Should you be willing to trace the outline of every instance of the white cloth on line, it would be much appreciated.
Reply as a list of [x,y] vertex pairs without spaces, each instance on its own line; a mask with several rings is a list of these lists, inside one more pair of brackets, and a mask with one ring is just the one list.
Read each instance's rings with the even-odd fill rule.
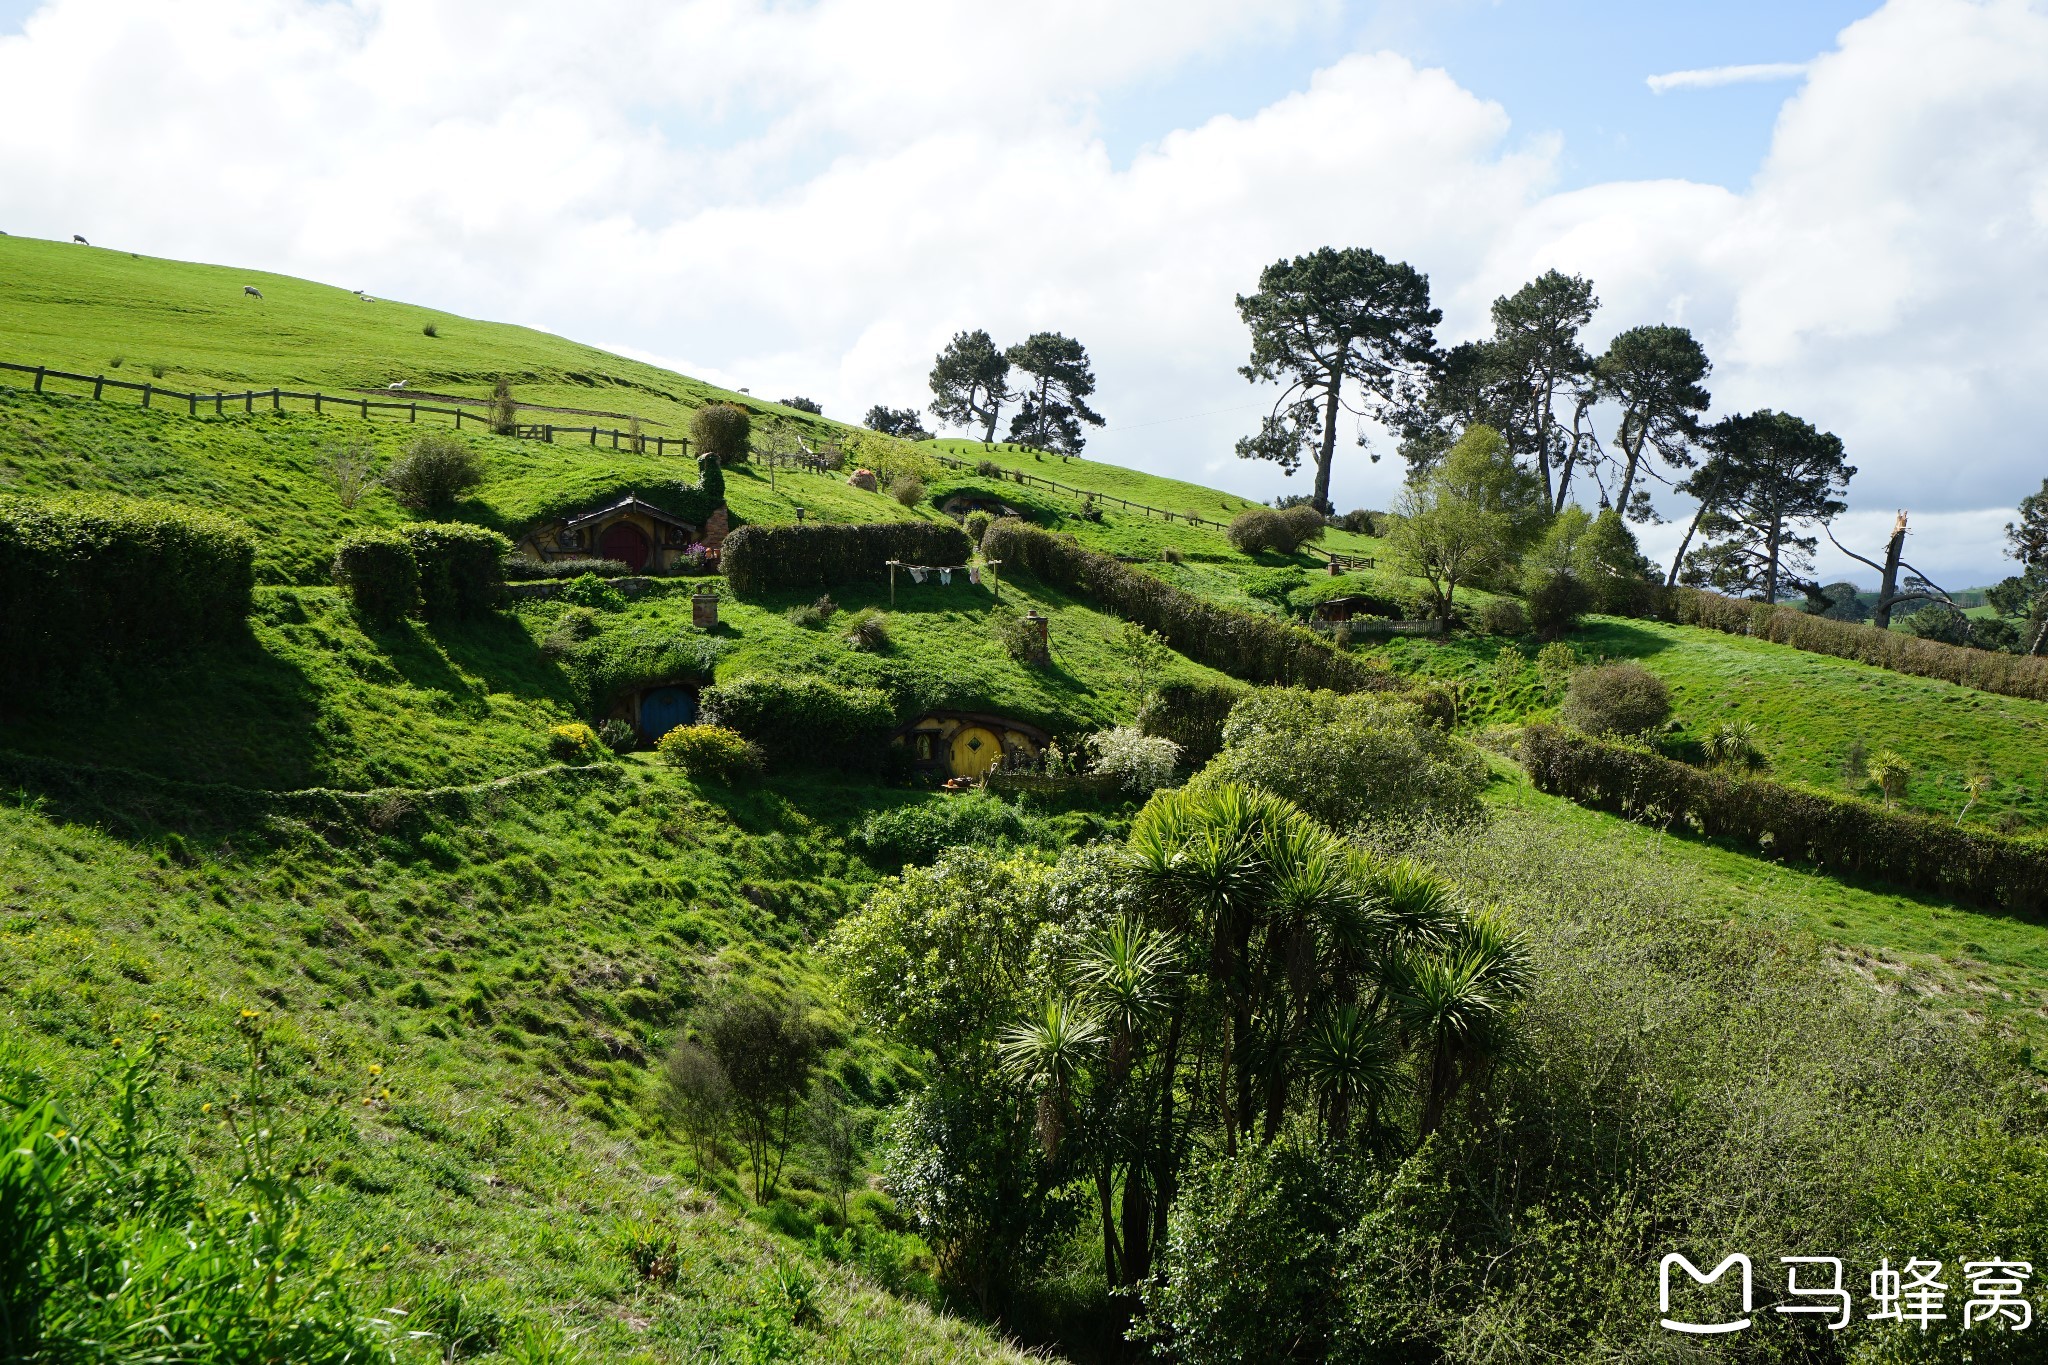
[[981,581],[981,571],[979,567],[971,567],[968,569],[969,583],[973,585],[980,585]]
[[937,571],[942,585],[950,585],[952,569],[948,568],[942,568]]
[[926,569],[918,566],[910,566],[910,572],[915,582],[922,585],[926,580]]

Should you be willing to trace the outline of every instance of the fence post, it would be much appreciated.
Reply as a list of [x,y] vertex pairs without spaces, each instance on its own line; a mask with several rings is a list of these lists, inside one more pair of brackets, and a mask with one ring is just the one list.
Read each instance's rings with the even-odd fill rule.
[[313,396],[315,404],[315,409],[316,415],[323,415],[322,396],[317,390]]
[[254,391],[247,391],[245,394],[245,411],[253,415],[253,407]]
[[274,411],[281,411],[281,390],[274,387],[272,391],[273,407]]
[[188,392],[188,416],[196,415],[196,392]]
[[104,381],[104,375],[100,375],[95,378],[95,384],[93,396],[95,401],[100,400]]
[[417,404],[415,399],[408,404],[409,412],[409,422],[416,424],[417,416]]
[[464,414],[462,409],[458,407],[454,410],[456,431],[460,432],[462,419]]
[[146,382],[142,387],[142,405],[145,409],[149,407],[152,393],[152,385]]
[[553,424],[544,424],[544,438],[547,443],[554,444],[554,428]]
[[224,394],[220,391],[216,391],[216,416],[224,415]]
[[45,372],[45,367],[37,367],[34,385],[34,391],[38,393],[42,392]]
[[589,430],[589,439],[588,444],[594,447],[595,441],[595,435],[597,430],[594,425]]

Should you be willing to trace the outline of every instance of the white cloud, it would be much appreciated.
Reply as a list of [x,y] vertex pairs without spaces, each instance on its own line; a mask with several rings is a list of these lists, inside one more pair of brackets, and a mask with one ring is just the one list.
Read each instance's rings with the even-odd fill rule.
[[1657,74],[1647,77],[1645,83],[1652,92],[1660,95],[1675,89],[1702,89],[1738,84],[1763,83],[1795,79],[1804,75],[1808,69],[1808,63],[1774,63],[1738,64]]
[[[1935,557],[1976,578],[1999,567],[1993,521],[2038,479],[2048,327],[2048,13],[2037,0],[1894,0],[1811,63],[1782,111],[1768,157],[1746,190],[1655,180],[1553,192],[1558,143],[1515,139],[1506,110],[1393,52],[1343,54],[1268,108],[1172,131],[1118,167],[1096,133],[1094,105],[1235,47],[1278,42],[1329,15],[1329,0],[1037,4],[601,0],[574,7],[466,1],[53,0],[0,48],[0,227],[304,274],[608,344],[762,394],[807,393],[837,415],[922,402],[931,355],[955,329],[983,325],[1003,339],[1054,327],[1089,344],[1111,426],[1090,442],[1100,456],[1265,494],[1301,487],[1230,454],[1258,396],[1235,375],[1247,344],[1231,301],[1271,259],[1329,243],[1368,245],[1429,272],[1452,340],[1481,331],[1490,299],[1553,265],[1592,276],[1603,301],[1594,341],[1641,321],[1690,325],[1714,355],[1717,410],[1781,407],[1841,433],[1860,472],[1850,496],[1858,508],[1911,506]],[[1350,456],[1335,489],[1344,505],[1385,505],[1400,471]]]

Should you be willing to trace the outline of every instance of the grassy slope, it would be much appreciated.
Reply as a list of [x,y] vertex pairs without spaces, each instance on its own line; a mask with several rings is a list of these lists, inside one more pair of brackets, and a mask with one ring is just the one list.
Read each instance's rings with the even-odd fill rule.
[[[315,1181],[322,1223],[363,1248],[391,1247],[364,1295],[374,1305],[467,1295],[485,1337],[460,1353],[478,1356],[522,1318],[545,1317],[574,1332],[589,1360],[808,1359],[847,1361],[1017,1359],[979,1330],[941,1319],[751,1226],[704,1192],[734,1189],[728,1172],[700,1172],[651,1115],[652,1070],[676,1012],[724,976],[817,989],[805,947],[876,875],[844,850],[833,830],[876,800],[820,781],[707,797],[658,768],[631,764],[608,782],[570,777],[486,797],[469,819],[321,840],[286,825],[259,836],[154,806],[147,817],[16,794],[0,803],[0,1087],[79,1095],[120,1043],[170,1028],[167,1118],[203,1170],[217,1169],[223,1141],[201,1109],[235,1085],[237,1014],[254,1008],[276,1042],[291,1114],[309,1115],[340,1099],[344,1131],[320,1148]],[[636,1219],[676,1230],[683,1248],[674,1285],[642,1281],[624,1255],[620,1237]],[[884,1104],[904,1077],[893,1061],[856,1042],[834,1064],[865,1103]],[[816,1286],[817,1320],[795,1326],[775,1269],[794,1266]],[[780,1217],[798,1231],[826,1206],[824,1196],[796,1193]],[[439,1348],[421,1343],[406,1359],[440,1358]],[[757,1354],[772,1335],[786,1353]]]
[[[1844,775],[1845,760],[1859,741],[1870,752],[1889,746],[1904,755],[1916,770],[1907,804],[1952,819],[1966,801],[1963,785],[1975,770],[1993,773],[1996,785],[1968,816],[1987,823],[2009,816],[2031,827],[2048,824],[2048,706],[1718,632],[1645,621],[1597,618],[1572,641],[1585,654],[1640,660],[1671,686],[1675,715],[1695,736],[1730,718],[1755,724],[1778,777],[1842,791],[1867,792],[1868,783]],[[1487,638],[1463,638],[1447,642],[1403,641],[1381,646],[1392,663],[1405,670],[1468,679],[1490,720],[1511,720],[1543,708],[1533,668],[1523,669],[1521,690],[1506,700],[1493,697],[1490,666],[1505,642]]]

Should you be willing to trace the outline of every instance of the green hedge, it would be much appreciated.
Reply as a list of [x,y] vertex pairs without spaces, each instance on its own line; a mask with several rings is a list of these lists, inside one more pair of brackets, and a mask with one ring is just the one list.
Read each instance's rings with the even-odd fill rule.
[[411,547],[398,532],[371,528],[352,534],[339,545],[333,564],[333,577],[349,598],[356,612],[369,621],[390,624],[413,612],[418,600],[418,567]]
[[1807,862],[1832,873],[1860,876],[1992,907],[2039,912],[2048,901],[2048,839],[2003,836],[1832,794],[1686,765],[1637,748],[1595,740],[1550,726],[1531,725],[1522,733],[1521,758],[1537,789],[1635,820],[1687,829],[1755,847],[1773,857]]
[[162,503],[98,497],[58,500],[0,497],[0,693],[23,697],[46,693],[73,678],[171,655],[195,643],[224,637],[240,627],[252,604],[254,544],[245,529],[221,516]]
[[865,767],[880,763],[896,718],[889,696],[875,688],[842,686],[819,676],[762,677],[749,675],[704,690],[700,695],[700,722],[730,729],[759,745],[770,760],[779,763]]
[[402,534],[417,564],[419,594],[422,613],[430,619],[476,616],[499,606],[504,593],[503,562],[511,549],[510,541],[495,531],[463,523],[429,523],[407,525]]
[[1116,614],[1154,630],[1181,654],[1245,681],[1338,691],[1405,690],[1409,685],[1400,676],[1339,651],[1308,630],[1268,618],[1226,608],[1172,586],[1146,572],[1014,519],[1006,518],[993,524],[983,542],[984,554],[1001,562],[1005,576],[1021,572],[1079,595]]
[[1138,726],[1145,734],[1169,739],[1180,746],[1182,764],[1191,769],[1200,767],[1221,751],[1223,726],[1232,708],[1250,692],[1236,684],[1170,681],[1155,689],[1147,699],[1138,716]]
[[884,575],[888,559],[910,564],[943,566],[966,564],[972,548],[964,532],[954,525],[919,521],[851,524],[826,524],[742,527],[728,535],[722,547],[722,568],[736,595],[746,597],[786,588],[823,588]]
[[1736,599],[1702,589],[1680,587],[1671,593],[1670,614],[1676,622],[1767,640],[1811,652],[1849,659],[1889,670],[1941,680],[1987,692],[2035,700],[2048,700],[2048,658],[2017,655],[1947,644],[1860,623],[1833,620],[1788,607]]

